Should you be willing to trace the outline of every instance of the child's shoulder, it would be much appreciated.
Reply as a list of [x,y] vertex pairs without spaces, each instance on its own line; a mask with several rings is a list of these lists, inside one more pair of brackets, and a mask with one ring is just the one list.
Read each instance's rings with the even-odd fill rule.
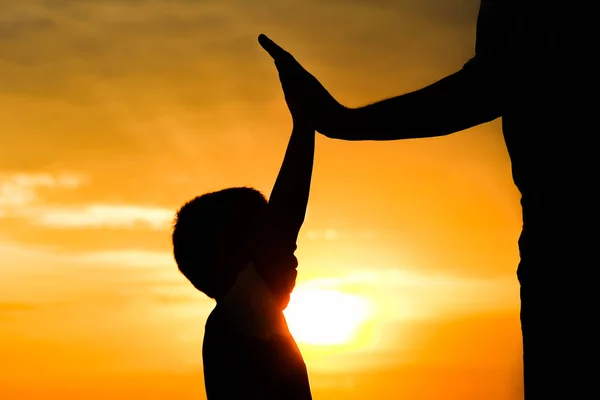
[[[218,303],[210,313],[205,324],[205,338],[207,334],[217,337],[230,336],[234,334],[239,333],[238,330],[235,318],[232,314],[232,310],[230,305],[226,305]],[[243,310],[233,310],[238,311],[243,315]]]
[[211,312],[206,320],[203,338],[203,351],[206,355],[219,353],[232,344],[232,343],[237,342],[237,336],[228,321],[221,308],[217,305]]

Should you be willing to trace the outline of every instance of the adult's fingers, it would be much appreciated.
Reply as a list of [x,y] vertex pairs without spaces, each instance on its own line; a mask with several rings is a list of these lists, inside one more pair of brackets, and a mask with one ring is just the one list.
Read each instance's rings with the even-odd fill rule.
[[290,58],[291,54],[286,51],[274,42],[264,34],[260,34],[258,38],[259,43],[263,48],[275,61],[281,61],[279,60]]

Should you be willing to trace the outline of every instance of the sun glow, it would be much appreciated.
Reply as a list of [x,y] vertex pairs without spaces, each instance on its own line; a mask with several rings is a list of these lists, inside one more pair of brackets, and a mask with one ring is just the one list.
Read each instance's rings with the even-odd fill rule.
[[292,294],[290,302],[284,313],[290,330],[296,340],[302,343],[314,345],[340,345],[352,342],[358,329],[368,318],[370,314],[370,305],[364,298],[334,290],[308,289],[297,288]]

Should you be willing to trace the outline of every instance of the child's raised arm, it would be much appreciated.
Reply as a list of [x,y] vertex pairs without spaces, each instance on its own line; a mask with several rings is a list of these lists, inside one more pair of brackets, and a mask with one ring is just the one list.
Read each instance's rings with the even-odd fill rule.
[[[283,307],[287,305],[296,275],[295,268],[297,264],[294,253],[299,232],[304,220],[309,196],[313,166],[315,142],[315,133],[311,111],[303,108],[301,100],[286,95],[285,100],[289,107],[293,122],[292,132],[283,161],[269,200],[267,216],[256,250],[254,259],[257,268],[275,295],[278,302],[283,302]],[[280,68],[290,61],[290,55],[278,48],[281,52],[274,57],[281,83],[285,93],[300,93],[296,90],[287,90],[288,87],[302,84],[292,68]],[[262,46],[269,51],[269,44],[259,39]]]
[[295,246],[299,232],[304,221],[309,196],[314,158],[315,136],[314,128],[307,126],[299,126],[295,123],[278,176],[269,199],[269,216],[276,231],[283,243]]

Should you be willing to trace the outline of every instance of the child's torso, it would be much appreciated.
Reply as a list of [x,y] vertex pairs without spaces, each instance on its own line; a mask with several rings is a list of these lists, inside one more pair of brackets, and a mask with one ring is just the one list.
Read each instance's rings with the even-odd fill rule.
[[306,400],[311,399],[310,386],[306,366],[296,343],[285,325],[285,330],[281,330],[268,338],[261,338],[249,336],[238,330],[230,324],[226,316],[216,306],[206,325],[203,350],[205,382],[208,400],[230,398],[259,399],[291,399]]
[[311,399],[307,369],[299,349],[290,332],[280,305],[275,301],[270,290],[252,263],[239,274],[235,284],[224,299],[219,302],[209,317],[206,324],[203,351],[205,382],[208,400],[233,399],[237,398],[266,400],[273,399],[306,400]]

